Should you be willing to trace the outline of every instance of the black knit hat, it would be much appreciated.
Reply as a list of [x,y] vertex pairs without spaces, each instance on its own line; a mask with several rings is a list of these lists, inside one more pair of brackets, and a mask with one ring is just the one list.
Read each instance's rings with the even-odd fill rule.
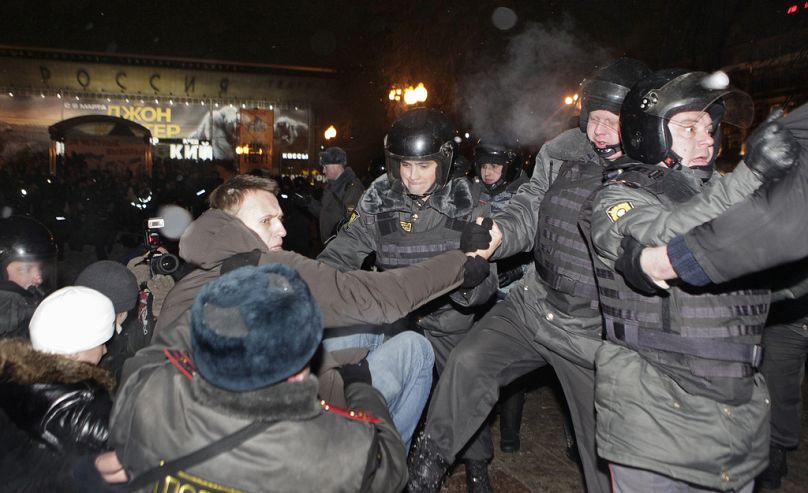
[[323,329],[320,311],[307,286],[293,268],[279,264],[266,264],[256,267],[242,267],[220,277],[202,288],[196,298],[191,310],[191,336],[193,355],[199,374],[210,384],[223,389],[237,392],[254,390],[280,382],[303,369],[313,356],[321,341]]
[[109,298],[112,302],[116,313],[127,312],[135,307],[138,297],[138,284],[135,276],[127,267],[120,263],[108,260],[103,260],[92,263],[81,272],[75,281],[75,285],[88,287],[100,292]]

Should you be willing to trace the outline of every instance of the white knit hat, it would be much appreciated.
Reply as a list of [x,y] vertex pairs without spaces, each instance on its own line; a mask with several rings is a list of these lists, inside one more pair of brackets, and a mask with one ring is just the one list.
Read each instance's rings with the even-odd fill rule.
[[71,354],[94,348],[108,341],[113,335],[115,320],[115,314],[112,301],[98,291],[82,286],[69,286],[56,291],[43,300],[34,313],[30,322],[29,331],[33,348],[42,352],[60,354]]

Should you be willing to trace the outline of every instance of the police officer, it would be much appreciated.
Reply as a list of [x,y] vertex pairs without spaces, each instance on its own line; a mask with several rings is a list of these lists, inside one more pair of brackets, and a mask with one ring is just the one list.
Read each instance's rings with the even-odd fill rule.
[[308,207],[309,211],[319,219],[319,228],[321,241],[325,243],[334,235],[342,224],[349,219],[355,209],[356,205],[364,190],[361,182],[352,169],[347,164],[347,157],[345,151],[339,147],[330,147],[319,153],[319,162],[327,181],[321,201],[312,199]]
[[[523,185],[500,214],[495,215],[495,228],[502,229],[503,241],[493,258],[501,259],[532,249],[535,260],[522,281],[509,291],[507,298],[492,309],[451,354],[444,375],[438,383],[431,402],[424,432],[411,456],[410,487],[412,491],[437,491],[443,473],[483,423],[496,401],[499,387],[534,369],[550,364],[554,367],[564,389],[574,423],[588,490],[609,492],[608,476],[597,465],[594,442],[594,353],[600,342],[601,319],[596,304],[596,289],[586,245],[577,228],[578,211],[591,191],[600,185],[603,168],[622,154],[617,128],[620,103],[632,84],[649,72],[643,63],[629,59],[621,59],[601,70],[584,83],[580,128],[568,130],[543,146],[537,157],[533,176],[528,184]],[[480,459],[489,459],[492,452],[481,436],[469,445],[466,454],[476,453]]]
[[22,216],[13,216],[0,220],[0,337],[28,337],[28,323],[37,305],[55,285],[57,248],[53,237],[49,230],[36,220]]
[[683,285],[663,290],[649,280],[631,274],[625,267],[636,262],[639,255],[629,252],[615,263],[622,248],[639,253],[629,235],[645,243],[660,243],[716,214],[742,199],[745,192],[730,185],[751,174],[759,181],[775,178],[780,170],[765,159],[754,159],[756,146],[748,147],[746,162],[726,178],[718,180],[713,168],[721,122],[747,126],[751,121],[753,110],[749,96],[726,85],[708,85],[706,73],[671,69],[656,72],[635,85],[626,97],[621,110],[620,131],[625,152],[634,162],[618,162],[607,171],[612,178],[592,199],[591,240],[607,341],[596,352],[596,378],[597,439],[599,456],[610,462],[614,491],[752,491],[754,476],[765,468],[768,451],[768,393],[762,377],[755,371],[760,359],[760,335],[768,313],[769,292],[754,285],[727,285],[707,290],[693,289]]
[[[445,115],[435,109],[419,108],[407,112],[394,122],[385,139],[385,149],[388,173],[374,181],[360,201],[353,218],[327,246],[317,259],[343,270],[358,269],[368,254],[375,252],[378,269],[393,269],[412,264],[446,251],[459,248],[468,250],[467,241],[482,230],[487,240],[488,232],[473,222],[476,217],[489,215],[489,207],[479,205],[479,190],[465,177],[449,179],[455,145],[453,125]],[[451,349],[460,341],[472,325],[476,306],[483,304],[494,295],[497,284],[496,269],[483,264],[480,257],[472,257],[466,264],[466,271],[461,288],[438,298],[401,321],[385,329],[388,333],[403,329],[422,330],[433,346],[437,369],[440,374]]]

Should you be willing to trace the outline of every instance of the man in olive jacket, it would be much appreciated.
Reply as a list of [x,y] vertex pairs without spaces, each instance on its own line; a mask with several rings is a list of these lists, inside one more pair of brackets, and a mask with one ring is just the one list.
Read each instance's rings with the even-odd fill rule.
[[324,330],[318,306],[300,276],[290,267],[279,264],[266,264],[256,267],[243,267],[220,277],[200,290],[191,311],[191,336],[193,349],[189,359],[175,359],[169,354],[162,364],[143,368],[123,387],[113,410],[110,442],[130,480],[167,461],[188,455],[216,441],[257,423],[262,425],[245,440],[228,446],[215,455],[174,470],[168,465],[155,490],[336,492],[341,491],[389,492],[402,490],[406,479],[405,452],[380,393],[370,386],[370,376],[359,368],[345,374],[347,400],[354,410],[337,409],[322,402],[317,395],[317,379],[309,373],[309,362],[317,350]]

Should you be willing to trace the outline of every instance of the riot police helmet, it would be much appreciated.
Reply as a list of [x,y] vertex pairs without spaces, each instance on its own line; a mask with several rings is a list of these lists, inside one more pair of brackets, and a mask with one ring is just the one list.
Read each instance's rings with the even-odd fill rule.
[[[581,110],[579,120],[579,125],[582,132],[586,133],[589,120],[590,113],[597,110],[606,110],[616,115],[620,114],[622,102],[634,84],[650,74],[650,70],[644,63],[632,58],[622,57],[599,70],[590,78],[586,79],[580,84],[581,102]],[[602,147],[593,146],[596,152],[603,157],[609,157],[622,150],[620,142]]]
[[648,164],[663,163],[670,167],[681,165],[681,158],[672,149],[672,137],[669,125],[670,119],[677,114],[686,111],[707,112],[712,120],[715,143],[710,166],[719,147],[720,125],[725,122],[745,129],[751,125],[754,114],[754,106],[751,98],[748,94],[729,85],[728,77],[721,71],[711,75],[704,72],[688,71],[681,69],[666,69],[655,72],[635,85],[627,95],[621,108],[620,121],[621,139],[624,151],[632,158]]
[[401,164],[405,161],[433,161],[437,163],[435,182],[425,194],[431,193],[443,187],[449,179],[456,144],[454,138],[456,133],[453,125],[447,116],[438,110],[427,108],[417,108],[408,111],[401,115],[392,125],[385,138],[384,144],[387,167],[387,172],[391,185],[402,184],[401,177]]
[[[0,267],[2,271],[2,280],[15,282],[23,288],[27,289],[32,286],[38,288],[53,288],[55,284],[55,269],[57,253],[57,247],[52,234],[44,225],[34,219],[24,216],[11,216],[0,220]],[[19,267],[20,273],[16,272],[15,266]],[[10,264],[17,262],[14,266]]]
[[[481,141],[474,148],[474,165],[476,175],[489,193],[496,193],[500,191],[519,176],[521,169],[518,152],[510,147],[496,143],[485,143]],[[497,166],[501,166],[501,173],[498,179],[488,184],[483,176],[483,166],[487,164]]]

